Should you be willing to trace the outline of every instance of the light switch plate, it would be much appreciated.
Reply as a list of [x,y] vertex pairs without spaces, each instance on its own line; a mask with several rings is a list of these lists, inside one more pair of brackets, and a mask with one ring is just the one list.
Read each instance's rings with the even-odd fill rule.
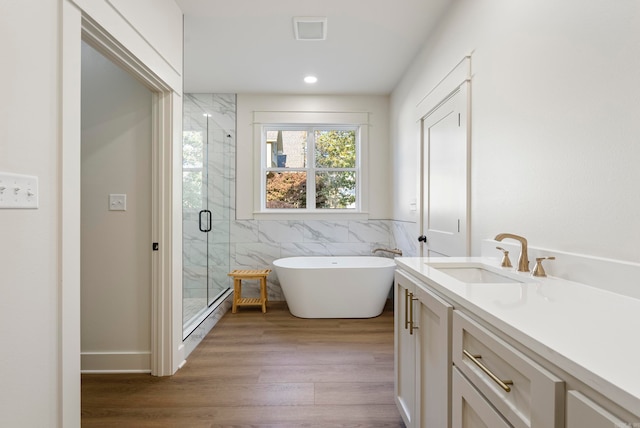
[[38,177],[35,176],[0,172],[0,209],[38,209]]
[[126,211],[126,194],[110,194],[109,197],[109,210],[112,211]]

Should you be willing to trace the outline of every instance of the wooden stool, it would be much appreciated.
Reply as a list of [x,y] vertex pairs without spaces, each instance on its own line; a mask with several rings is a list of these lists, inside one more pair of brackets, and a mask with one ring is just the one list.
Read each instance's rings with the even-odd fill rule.
[[[239,306],[262,306],[262,312],[266,314],[267,292],[266,282],[267,275],[272,271],[269,269],[265,269],[263,270],[234,270],[227,275],[234,277],[234,295],[233,300],[232,313],[236,313]],[[242,298],[241,294],[242,286],[242,279],[255,280],[260,280],[260,298]]]

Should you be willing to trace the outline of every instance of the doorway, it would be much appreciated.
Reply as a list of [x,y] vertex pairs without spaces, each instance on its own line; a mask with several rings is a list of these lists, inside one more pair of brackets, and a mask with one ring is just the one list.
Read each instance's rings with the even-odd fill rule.
[[86,372],[151,372],[151,293],[152,141],[152,94],[148,88],[92,47],[82,42],[81,119],[81,371]]
[[[152,252],[151,309],[151,375],[166,376],[173,374],[184,359],[182,355],[181,324],[172,314],[181,314],[181,289],[172,285],[181,283],[181,259],[174,254],[180,254],[180,212],[173,207],[172,200],[181,197],[179,174],[174,174],[174,159],[180,154],[179,136],[174,135],[180,128],[181,110],[181,89],[179,73],[151,60],[155,53],[139,58],[118,39],[92,19],[91,12],[85,11],[75,2],[67,0],[60,3],[60,62],[59,167],[60,193],[59,204],[60,256],[58,264],[59,272],[59,352],[56,357],[60,382],[59,418],[61,426],[80,426],[80,294],[81,162],[81,105],[81,40],[86,42],[120,66],[141,82],[153,93],[152,148],[152,205],[151,231],[153,242],[159,243],[158,251]],[[92,11],[99,15],[103,13],[101,9]]]

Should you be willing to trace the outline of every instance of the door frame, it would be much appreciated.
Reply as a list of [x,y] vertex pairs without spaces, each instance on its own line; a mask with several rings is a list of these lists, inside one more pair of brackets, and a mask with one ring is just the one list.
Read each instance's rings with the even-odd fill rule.
[[79,426],[80,392],[80,170],[80,115],[81,39],[86,42],[144,84],[153,94],[152,129],[152,240],[160,244],[159,250],[152,253],[151,330],[151,367],[153,375],[162,376],[173,374],[177,365],[175,361],[175,325],[172,314],[176,309],[173,282],[174,223],[177,214],[172,206],[173,184],[173,151],[176,122],[174,116],[174,93],[171,88],[78,7],[70,1],[62,1],[60,28],[61,49],[60,54],[59,178],[60,193],[59,206],[59,351],[58,355],[59,379],[59,426]]
[[[419,235],[424,237],[425,231],[424,218],[426,203],[424,179],[425,175],[425,167],[424,163],[425,153],[425,139],[423,123],[425,119],[456,94],[461,91],[466,92],[466,137],[467,157],[466,161],[467,169],[466,222],[465,228],[467,232],[466,243],[466,255],[470,255],[471,241],[471,180],[471,123],[471,80],[472,76],[471,61],[472,56],[470,54],[464,56],[419,102],[416,107],[416,122],[419,127],[420,148],[418,168],[420,172],[419,177],[418,195],[419,205]],[[425,257],[425,243],[420,241],[420,256]]]

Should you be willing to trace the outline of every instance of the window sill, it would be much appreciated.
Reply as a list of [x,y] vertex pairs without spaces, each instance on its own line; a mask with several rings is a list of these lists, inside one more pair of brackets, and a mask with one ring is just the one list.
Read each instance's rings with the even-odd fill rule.
[[319,212],[297,212],[289,210],[275,210],[267,212],[265,211],[254,212],[253,215],[254,219],[259,220],[368,220],[369,216],[368,212],[357,212],[341,211],[329,212],[325,211]]

